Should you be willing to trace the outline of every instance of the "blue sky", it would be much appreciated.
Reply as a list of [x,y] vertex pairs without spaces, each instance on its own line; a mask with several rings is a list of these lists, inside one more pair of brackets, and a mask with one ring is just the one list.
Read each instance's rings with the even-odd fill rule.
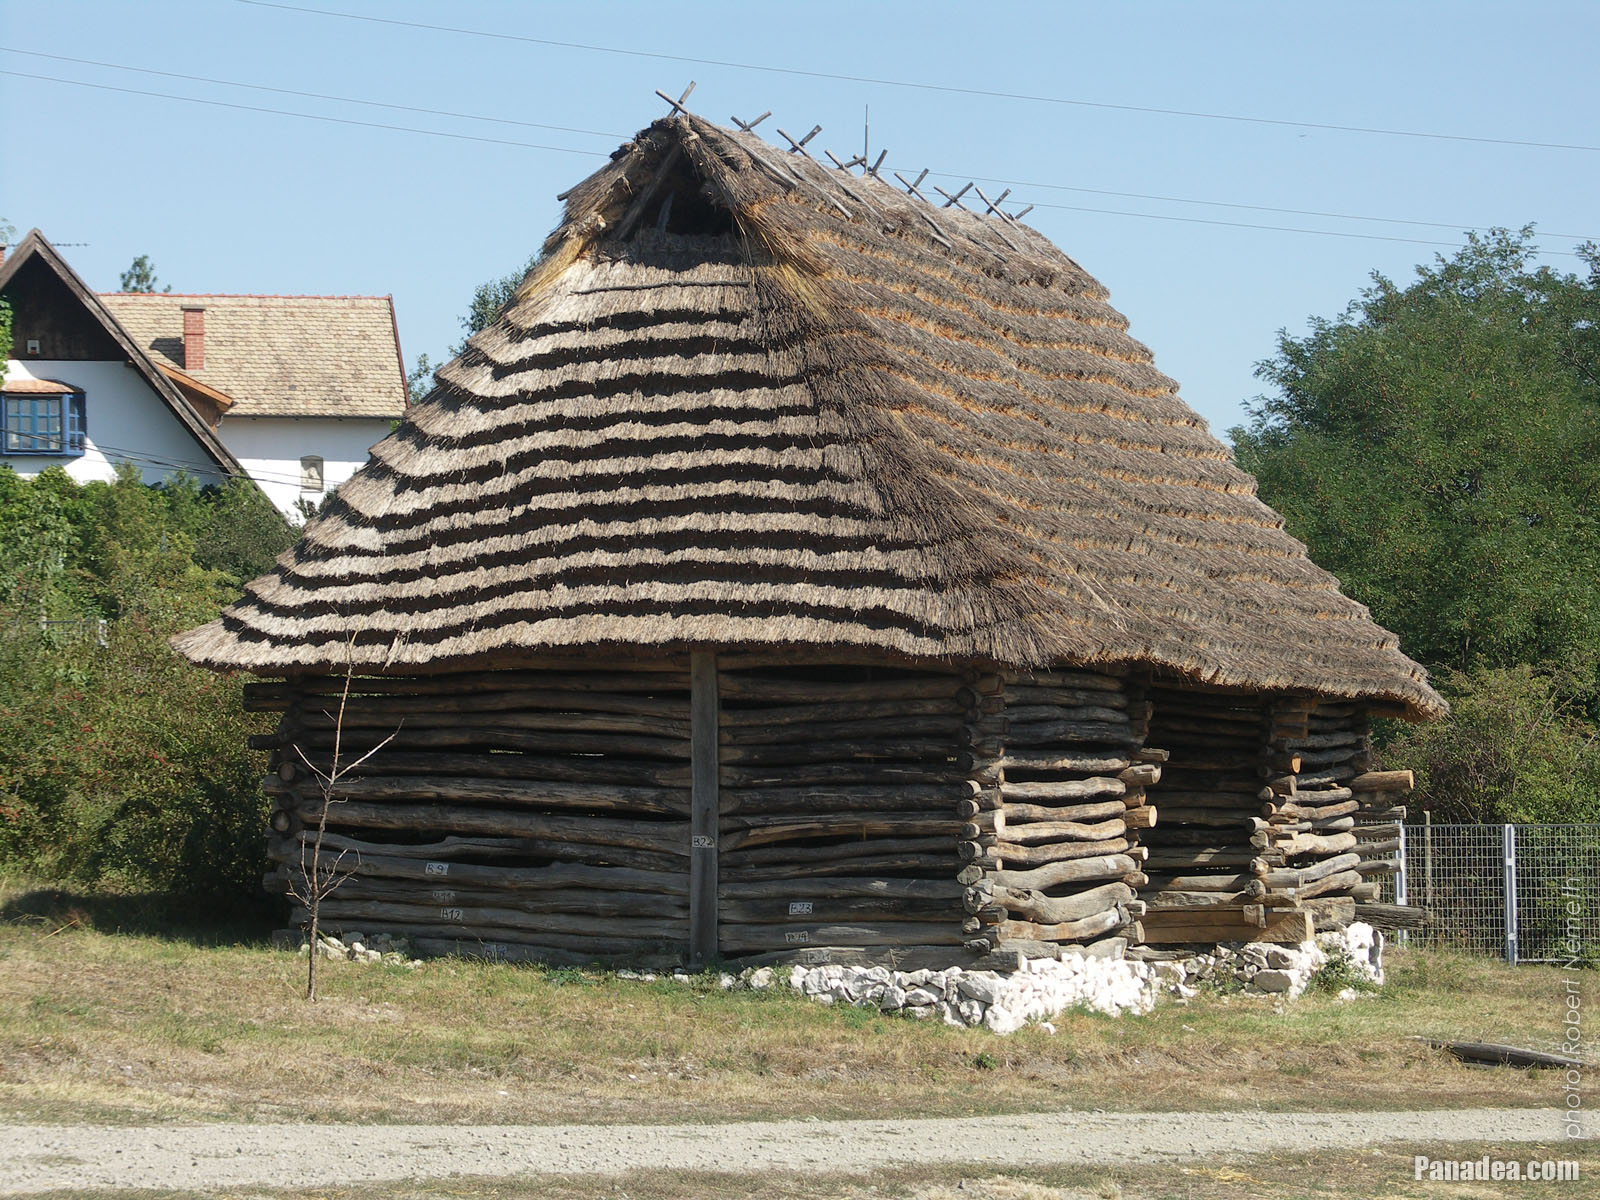
[[[1086,4],[805,3],[552,3],[292,0],[300,7],[515,36],[472,36],[227,0],[0,0],[0,46],[0,89],[7,131],[0,214],[19,229],[43,228],[92,286],[110,290],[135,254],[148,254],[174,291],[394,294],[406,360],[447,350],[475,284],[520,266],[558,219],[557,194],[597,167],[620,140],[666,110],[654,93],[698,82],[689,107],[717,121],[774,112],[761,131],[824,129],[811,146],[854,154],[870,107],[871,140],[898,170],[1011,180],[1013,201],[1038,205],[1027,219],[1097,276],[1191,404],[1223,434],[1258,390],[1252,365],[1272,352],[1276,330],[1340,311],[1375,269],[1395,277],[1460,243],[1465,228],[1538,223],[1551,266],[1574,269],[1573,243],[1600,234],[1600,151],[1353,132],[1132,111],[1117,105],[1529,142],[1600,146],[1594,48],[1600,41],[1600,6],[1592,3]],[[196,77],[501,119],[496,123],[225,86]],[[529,145],[510,145],[259,112],[257,107]],[[1052,98],[1049,102],[898,86],[889,80]],[[181,79],[43,57],[40,53],[177,74]],[[168,93],[244,107],[196,104],[136,92]],[[515,38],[610,46],[624,55]],[[92,89],[27,76],[48,76],[134,91]],[[1238,226],[1274,226],[1365,236],[1331,236]],[[858,77],[832,80],[754,66]]]

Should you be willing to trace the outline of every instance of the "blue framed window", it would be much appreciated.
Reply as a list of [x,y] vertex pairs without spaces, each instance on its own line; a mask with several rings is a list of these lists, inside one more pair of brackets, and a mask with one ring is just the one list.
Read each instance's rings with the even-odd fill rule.
[[85,415],[84,394],[80,392],[58,393],[33,393],[5,392],[0,410],[0,452],[9,455],[27,455],[78,456],[84,454]]

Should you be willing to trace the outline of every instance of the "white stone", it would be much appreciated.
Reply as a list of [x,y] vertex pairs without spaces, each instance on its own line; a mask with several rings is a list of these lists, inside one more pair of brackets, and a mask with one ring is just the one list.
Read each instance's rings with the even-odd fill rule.
[[988,972],[964,973],[957,981],[957,987],[960,993],[967,997],[985,1004],[994,1004],[1005,989],[1005,985],[998,975]]
[[766,990],[773,986],[775,975],[773,968],[769,967],[763,967],[754,971],[749,978],[748,982],[750,987],[755,990]]
[[921,1006],[932,1005],[940,999],[940,995],[929,988],[921,986],[916,986],[906,990],[904,1003],[909,1006]]
[[996,1004],[989,1006],[983,1018],[983,1023],[996,1034],[1007,1035],[1015,1032],[1024,1025],[1023,1019],[1004,1006]]
[[1278,993],[1289,992],[1297,981],[1296,975],[1286,970],[1264,969],[1255,972],[1251,981],[1251,986],[1260,991],[1270,993]]
[[879,1004],[882,1009],[891,1011],[901,1009],[906,1003],[907,993],[905,989],[897,985],[891,983],[884,988],[882,994],[879,998]]

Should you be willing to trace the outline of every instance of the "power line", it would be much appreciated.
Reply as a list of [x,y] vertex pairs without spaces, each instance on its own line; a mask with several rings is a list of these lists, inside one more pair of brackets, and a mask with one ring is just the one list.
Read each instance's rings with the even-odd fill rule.
[[0,47],[0,52],[195,82],[285,95],[308,99],[325,100],[422,114],[626,140],[627,134],[546,124],[488,115],[455,112],[358,98],[227,80],[189,74],[74,57],[9,47]]
[[[0,68],[0,74],[65,85],[322,122],[519,148],[550,151],[595,158],[609,158],[605,152],[557,146],[317,114],[83,81]],[[1314,229],[1094,208],[1041,202],[1035,207],[1177,222],[1198,223],[1246,229],[1437,246],[1456,246],[1453,242],[1404,238],[1351,231]],[[1567,251],[1540,250],[1547,254],[1579,258]],[[1061,188],[1065,185],[1021,184],[1049,188]],[[1453,228],[1432,222],[1402,222]],[[1341,219],[1364,220],[1369,218],[1349,216]],[[1204,201],[1180,201],[1187,203],[1221,203]],[[253,4],[259,0],[239,0]],[[1266,211],[1296,211],[1270,209]]]
[[220,107],[237,110],[295,117],[329,123],[410,133],[482,143],[573,154],[589,157],[609,157],[602,152],[421,128],[243,104],[56,77],[0,68],[0,74],[79,87]]
[[[433,109],[339,95],[297,90],[74,57],[2,46],[0,52],[221,86],[447,117],[455,119],[529,127],[627,140],[628,134],[522,121],[485,114]],[[1458,230],[1490,227],[1493,222],[1449,222],[1387,217],[1201,199],[1147,193],[1102,189],[980,175],[969,172],[940,170],[929,172],[939,177],[1093,195],[1331,219]],[[1541,230],[1541,236],[1581,241],[1592,240],[1590,236]]]
[[1038,103],[1302,129],[1533,148],[1600,152],[1600,146],[1316,122],[1117,103],[964,87],[952,85],[820,71],[810,69],[707,58],[552,39],[322,9],[267,0],[235,0],[242,4],[299,13],[437,32],[696,65],[711,66],[888,87]]
[[[1492,228],[1498,223],[1470,222],[1450,222],[1396,218],[1199,199],[1133,192],[1127,192],[985,176],[953,171],[930,170],[930,176],[995,183],[1012,186],[1132,199],[1236,209],[1250,211],[1399,225],[1411,225],[1455,230]],[[1539,236],[1584,241],[1599,240],[1595,236],[1539,230]],[[1054,208],[1070,207],[1039,202],[1035,207]]]

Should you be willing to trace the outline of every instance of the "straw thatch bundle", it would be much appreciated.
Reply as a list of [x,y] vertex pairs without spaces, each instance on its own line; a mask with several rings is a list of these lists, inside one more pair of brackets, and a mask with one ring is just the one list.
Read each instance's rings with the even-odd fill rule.
[[195,663],[277,676],[344,669],[404,673],[482,665],[606,644],[651,648],[784,646],[1025,666],[1145,664],[1175,677],[1231,687],[1391,702],[1420,717],[1443,710],[1422,669],[1312,562],[1108,304],[1106,290],[1038,234],[1014,223],[931,207],[871,178],[854,177],[687,115],[655,122],[567,197],[566,216],[513,304],[438,375],[438,384],[282,560],[217,621],[176,639]]

